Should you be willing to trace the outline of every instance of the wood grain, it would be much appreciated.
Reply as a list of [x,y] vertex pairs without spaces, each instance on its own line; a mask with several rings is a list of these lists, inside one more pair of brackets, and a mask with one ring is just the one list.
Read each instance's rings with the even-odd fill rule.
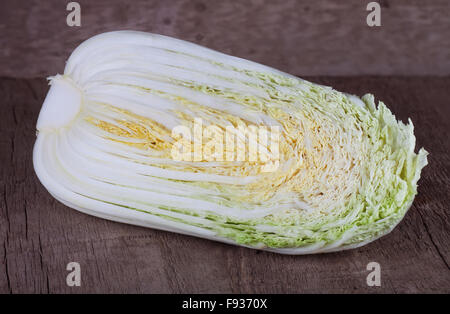
[[263,63],[287,72],[308,75],[450,75],[450,4],[448,0],[381,0],[381,27],[369,27],[366,23],[366,5],[371,1],[351,0],[342,1],[330,0],[309,1],[305,0],[153,0],[134,0],[130,2],[119,0],[78,0],[81,6],[81,27],[68,27],[66,21],[68,0],[31,0],[27,1],[3,0],[0,12],[0,76],[21,77],[45,77],[62,71],[66,60],[70,54],[81,42],[98,33],[122,29],[140,30],[167,35],[194,42],[230,54]]
[[[343,78],[309,77],[313,81],[334,86],[336,89],[360,95],[370,91],[386,103],[401,120],[411,117],[415,124],[418,146],[423,146],[430,151],[429,164],[424,170],[416,200],[405,218],[392,233],[371,244],[355,250],[329,254],[306,256],[285,256],[241,248],[187,236],[111,222],[82,214],[55,201],[39,182],[34,173],[32,163],[32,150],[35,137],[35,123],[48,87],[45,79],[26,79],[0,78],[0,91],[2,111],[0,133],[0,293],[279,293],[406,293],[429,292],[450,293],[450,219],[449,215],[450,157],[449,93],[450,77],[441,78],[355,77]],[[66,265],[73,261],[81,263],[82,287],[67,287],[66,282]],[[370,287],[366,286],[367,264],[372,260],[381,264],[382,287]]]

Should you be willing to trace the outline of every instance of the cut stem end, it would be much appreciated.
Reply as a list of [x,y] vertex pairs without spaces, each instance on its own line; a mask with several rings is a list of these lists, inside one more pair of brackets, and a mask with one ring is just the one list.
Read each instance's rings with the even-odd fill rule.
[[37,129],[39,132],[46,131],[55,131],[60,128],[68,126],[75,118],[81,110],[83,96],[81,91],[69,77],[60,75],[57,75],[51,79],[49,91],[45,99],[37,121]]

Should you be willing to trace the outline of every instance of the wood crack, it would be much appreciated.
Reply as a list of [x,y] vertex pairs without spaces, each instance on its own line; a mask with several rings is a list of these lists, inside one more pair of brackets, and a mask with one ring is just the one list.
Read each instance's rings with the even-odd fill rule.
[[28,219],[27,206],[27,202],[25,198],[24,203],[24,207],[23,205],[24,210],[25,220],[25,234],[27,241],[28,239]]
[[46,293],[50,293],[49,278],[48,273],[44,264],[43,257],[43,252],[41,238],[39,234],[38,238],[38,242],[39,248],[38,246],[39,252],[39,257],[41,268],[42,271],[46,278],[46,289],[47,289]]
[[11,281],[10,279],[8,265],[7,250],[6,246],[6,242],[4,242],[4,257],[5,271],[7,283],[8,290],[11,295],[12,293]]
[[9,209],[7,201],[7,187],[5,184],[3,194],[3,198],[5,205],[5,209],[6,219],[8,226],[8,228],[6,232],[6,242],[8,242],[8,239],[11,228],[11,224],[9,214]]
[[416,211],[418,212],[420,218],[430,240],[438,254],[443,262],[444,262],[448,269],[450,269],[450,267],[445,257],[440,250],[438,246],[433,239],[433,238],[425,221],[422,215],[418,209],[416,207]]

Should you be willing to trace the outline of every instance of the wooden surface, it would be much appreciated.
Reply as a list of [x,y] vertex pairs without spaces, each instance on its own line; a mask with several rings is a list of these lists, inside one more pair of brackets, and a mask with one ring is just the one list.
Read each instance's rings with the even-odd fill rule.
[[266,64],[287,72],[308,75],[450,75],[450,2],[446,0],[379,0],[381,7],[381,27],[368,27],[366,21],[367,15],[366,6],[371,0],[142,0],[125,1],[121,0],[77,0],[81,6],[81,27],[69,27],[66,23],[66,5],[71,0],[30,0],[26,1],[2,0],[0,12],[0,76],[25,77],[45,77],[62,71],[65,61],[73,49],[84,40],[98,33],[122,29],[142,30],[171,36],[201,44],[220,51]]
[[[334,86],[336,89],[361,95],[370,91],[386,103],[401,120],[411,117],[415,124],[418,146],[423,146],[430,152],[429,165],[424,169],[417,198],[405,218],[392,233],[373,243],[355,250],[313,256],[286,256],[246,249],[187,236],[111,222],[82,214],[55,201],[37,180],[32,167],[32,150],[35,137],[35,123],[48,87],[45,79],[26,79],[0,78],[0,91],[2,114],[0,118],[0,293],[70,293],[93,292],[138,293],[298,293],[306,292],[355,293],[450,292],[450,217],[449,213],[450,159],[449,154],[450,78],[383,78],[367,77],[341,78],[309,77],[313,81]],[[81,266],[81,287],[67,287],[66,282],[66,264],[77,261]],[[366,286],[367,264],[373,261],[381,264],[381,287]]]

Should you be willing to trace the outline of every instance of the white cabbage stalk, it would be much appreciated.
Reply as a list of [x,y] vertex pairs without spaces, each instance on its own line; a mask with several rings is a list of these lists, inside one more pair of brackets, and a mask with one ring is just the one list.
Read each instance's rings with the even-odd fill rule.
[[[416,155],[412,121],[406,125],[396,119],[381,101],[376,107],[372,94],[360,98],[309,82],[260,64],[227,55],[187,42],[163,36],[139,32],[121,31],[98,35],[81,44],[70,56],[63,74],[50,78],[51,87],[42,107],[37,124],[38,134],[34,149],[34,168],[41,182],[54,197],[68,206],[88,214],[116,221],[197,236],[233,244],[287,254],[304,254],[335,251],[362,246],[388,233],[401,221],[414,199],[421,170],[427,163],[426,152],[423,148]],[[175,160],[170,152],[176,140],[172,131],[177,125],[192,127],[194,119],[200,118],[204,125],[213,125],[224,130],[228,126],[280,127],[278,165],[273,171],[264,171],[265,161]],[[270,155],[272,148],[259,142],[259,150]],[[250,138],[238,131],[236,135],[248,145]],[[233,156],[240,149],[228,150]]]

